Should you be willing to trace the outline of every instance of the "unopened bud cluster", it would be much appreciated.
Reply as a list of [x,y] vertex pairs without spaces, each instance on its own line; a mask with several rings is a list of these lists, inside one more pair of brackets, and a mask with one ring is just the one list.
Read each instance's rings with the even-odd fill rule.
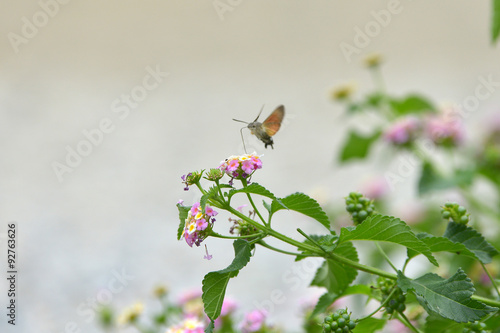
[[360,193],[355,192],[351,192],[348,197],[345,198],[347,212],[349,212],[352,217],[353,221],[355,225],[362,223],[366,218],[374,213],[375,209],[373,201],[365,197]]
[[462,332],[465,333],[487,333],[491,332],[490,330],[486,330],[487,326],[486,324],[482,322],[475,321],[466,324],[465,327]]
[[324,320],[323,327],[323,332],[326,333],[346,333],[351,332],[356,326],[356,322],[350,319],[351,313],[347,313],[347,309],[339,309],[330,315],[326,316]]
[[[401,313],[405,311],[406,307],[405,305],[406,297],[401,288],[395,286],[395,289],[391,296],[391,298],[386,302],[385,309],[388,314],[391,314],[395,312],[399,312]],[[394,287],[393,282],[388,279],[382,278],[377,279],[377,285],[382,295],[382,301],[385,301],[392,291]]]
[[464,224],[468,223],[470,219],[468,214],[466,208],[456,203],[446,203],[442,208],[441,213],[443,218],[452,221],[456,223]]

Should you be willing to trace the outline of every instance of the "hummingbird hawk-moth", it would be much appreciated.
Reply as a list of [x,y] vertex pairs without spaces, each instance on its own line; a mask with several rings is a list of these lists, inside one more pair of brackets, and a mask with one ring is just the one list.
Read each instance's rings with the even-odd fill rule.
[[[244,121],[233,119],[235,121],[246,123],[248,128],[251,132],[253,134],[265,144],[265,149],[269,144],[274,150],[273,144],[274,144],[272,136],[276,134],[280,128],[285,113],[284,106],[280,104],[262,123],[257,121],[263,109],[262,108],[255,120],[250,123]],[[243,127],[240,132],[245,150],[246,151],[245,143],[244,142],[242,132]]]

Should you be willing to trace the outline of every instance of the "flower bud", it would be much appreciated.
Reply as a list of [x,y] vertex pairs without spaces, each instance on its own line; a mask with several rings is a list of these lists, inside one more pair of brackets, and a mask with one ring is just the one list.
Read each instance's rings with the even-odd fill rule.
[[469,222],[470,218],[465,207],[461,206],[456,203],[446,203],[442,208],[441,213],[443,218],[460,224],[466,224]]

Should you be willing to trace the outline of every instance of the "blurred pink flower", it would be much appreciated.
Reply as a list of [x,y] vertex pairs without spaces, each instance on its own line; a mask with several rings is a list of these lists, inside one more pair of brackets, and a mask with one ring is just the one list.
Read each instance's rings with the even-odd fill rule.
[[414,140],[421,126],[420,120],[418,118],[411,116],[400,118],[395,122],[385,131],[384,136],[385,139],[395,145],[405,145]]
[[196,299],[201,298],[202,294],[202,290],[200,289],[190,289],[188,290],[183,292],[179,295],[178,299],[178,303],[179,305],[183,305],[186,304],[186,303]]
[[362,184],[360,191],[363,194],[368,198],[377,200],[385,196],[389,192],[389,187],[387,181],[384,177],[377,177],[369,180]]
[[221,312],[220,316],[215,320],[214,324],[216,329],[220,328],[222,324],[223,317],[230,315],[238,308],[238,305],[236,301],[230,298],[225,298],[222,305]]
[[427,135],[434,143],[439,145],[456,146],[463,143],[465,136],[465,132],[462,119],[459,118],[450,111],[445,111],[444,113],[438,116],[434,116],[426,120],[425,129]]
[[255,332],[262,328],[264,324],[267,314],[265,311],[261,310],[254,310],[248,313],[247,313],[244,319],[240,324],[240,328],[243,333],[248,333]]

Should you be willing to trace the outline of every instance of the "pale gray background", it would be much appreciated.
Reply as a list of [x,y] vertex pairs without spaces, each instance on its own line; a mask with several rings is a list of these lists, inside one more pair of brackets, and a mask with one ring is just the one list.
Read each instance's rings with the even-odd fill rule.
[[[287,116],[283,128],[275,137],[275,150],[266,150],[246,133],[247,143],[263,155],[264,166],[253,178],[282,197],[297,190],[315,195],[322,203],[342,203],[342,196],[359,187],[362,181],[384,173],[354,164],[342,168],[332,163],[348,126],[341,107],[328,98],[331,87],[354,79],[362,92],[373,88],[368,74],[361,65],[364,55],[379,51],[387,59],[384,68],[388,88],[397,94],[420,90],[440,103],[459,102],[473,93],[480,75],[500,78],[499,49],[490,45],[489,24],[491,14],[489,1],[401,1],[402,11],[348,64],[339,48],[341,42],[353,43],[355,26],[362,28],[373,19],[370,12],[387,8],[387,1],[243,1],[220,19],[211,1],[70,1],[16,53],[7,39],[10,32],[20,34],[23,21],[41,10],[37,1],[3,1],[0,11],[0,115],[0,232],[5,232],[8,221],[18,222],[19,238],[18,325],[12,331],[54,333],[64,332],[66,323],[74,321],[82,332],[95,332],[94,322],[76,312],[81,304],[99,293],[113,277],[113,270],[124,270],[135,278],[119,293],[113,295],[113,306],[120,309],[139,299],[153,305],[149,292],[158,283],[167,283],[175,296],[182,290],[200,286],[204,273],[222,268],[230,262],[231,242],[207,241],[214,260],[203,260],[203,248],[192,249],[174,239],[178,223],[175,204],[180,197],[189,205],[199,196],[195,189],[185,193],[179,177],[191,170],[213,167],[229,155],[242,153],[239,126],[231,117],[252,121],[264,103],[266,115],[278,104],[286,105]],[[289,315],[299,312],[296,300],[305,296],[309,277],[301,278],[301,287],[291,291],[292,283],[283,281],[283,275],[293,267],[300,269],[292,260],[259,248],[248,267],[230,284],[228,292],[241,302],[243,311],[253,308],[253,302],[266,300],[275,288],[284,291],[288,302],[277,307],[272,319],[291,328],[298,322]],[[95,128],[102,118],[110,118],[116,127],[71,174],[64,174],[64,182],[59,182],[50,164],[64,161],[67,145],[74,148],[83,137],[82,131]],[[124,121],[111,111],[111,102],[142,82],[148,66],[170,73]],[[468,129],[481,128],[485,113],[497,112],[498,92],[467,120]],[[316,232],[309,220],[284,212],[277,217],[276,225],[287,225],[290,236],[296,227]],[[412,196],[411,179],[393,197]],[[220,214],[217,221],[219,231],[227,230],[227,215]],[[0,308],[5,306],[5,278],[1,278]],[[0,328],[6,328],[4,310],[0,311]],[[356,125],[369,128],[370,117]],[[1,268],[5,271],[5,254],[1,255]]]

